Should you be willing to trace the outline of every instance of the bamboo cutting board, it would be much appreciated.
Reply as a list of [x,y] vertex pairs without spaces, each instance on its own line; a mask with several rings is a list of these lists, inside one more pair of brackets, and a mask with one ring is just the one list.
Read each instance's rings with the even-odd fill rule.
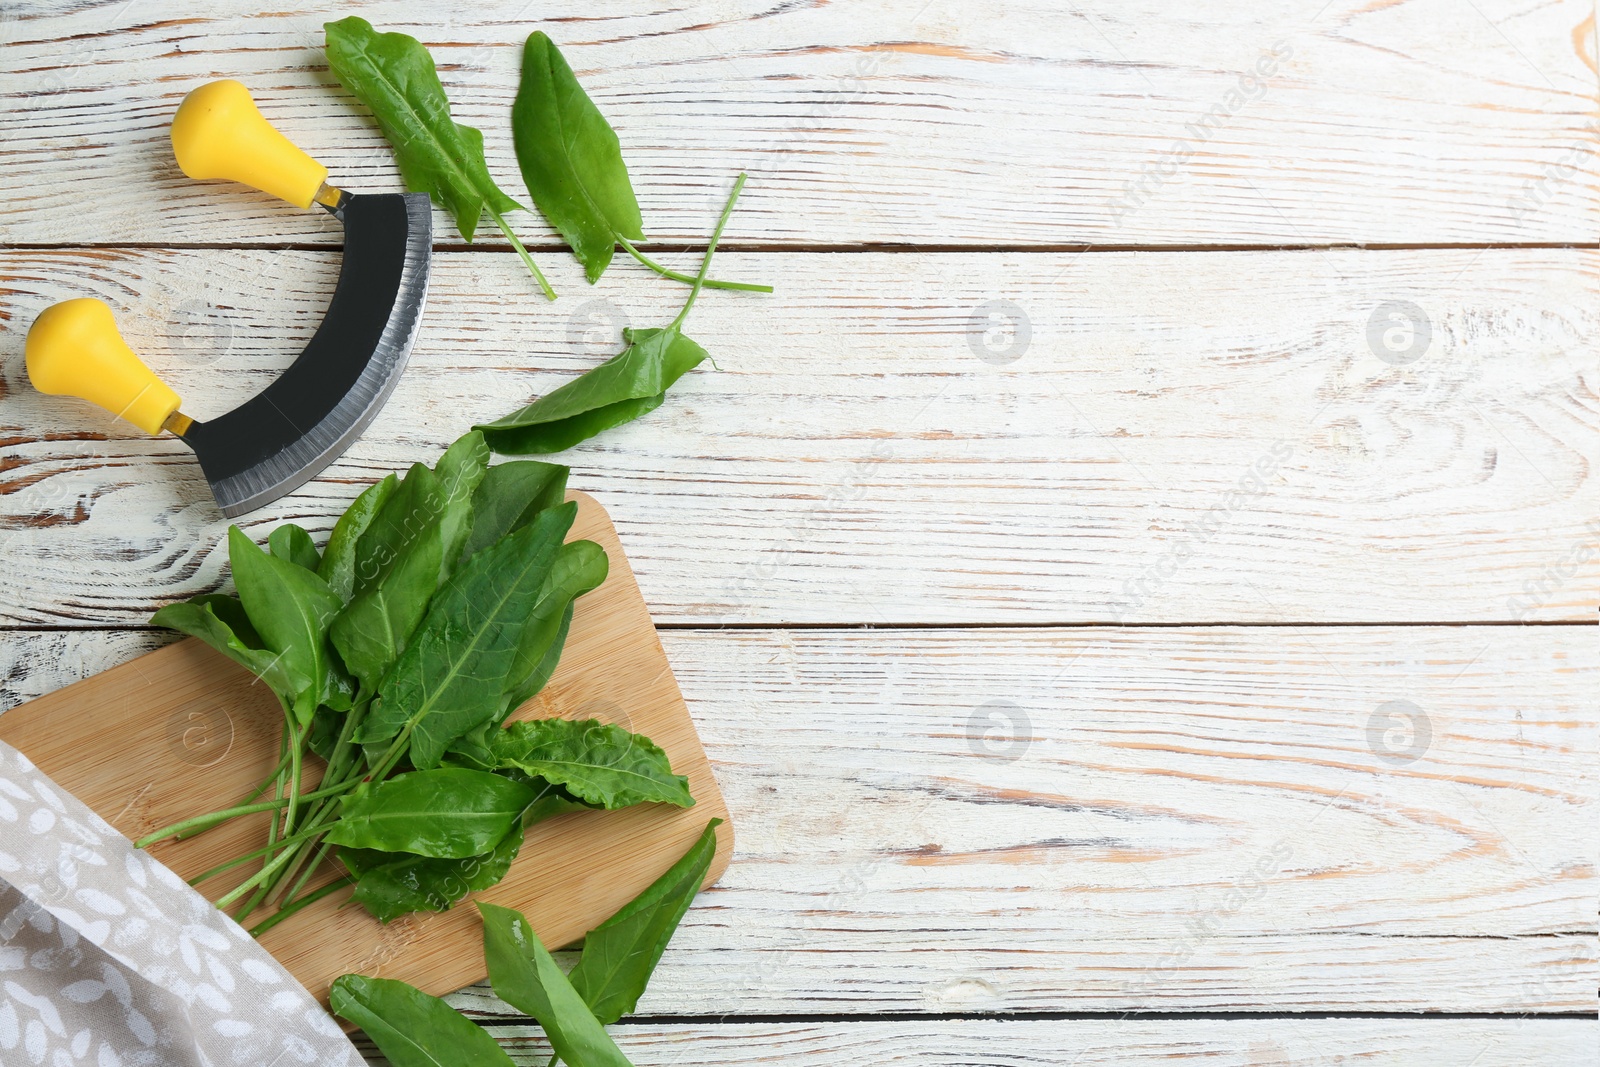
[[[524,912],[548,947],[574,942],[642,890],[686,851],[711,817],[729,819],[726,808],[613,526],[597,502],[576,492],[580,509],[570,537],[598,541],[611,560],[605,583],[579,600],[560,666],[546,689],[516,713],[516,717],[597,718],[650,737],[668,753],[674,771],[687,775],[696,805],[686,810],[653,803],[613,812],[583,812],[559,816],[529,828],[519,856],[502,883],[476,896]],[[277,765],[281,713],[275,697],[250,674],[196,640],[186,639],[0,715],[0,738],[20,749],[45,772],[132,839],[174,821],[236,804]],[[417,913],[382,926],[357,905],[340,909],[349,894],[336,891],[263,935],[261,941],[306,987],[325,1002],[332,980],[345,973],[402,979],[435,995],[453,991],[484,978],[480,919],[469,899],[445,913]],[[158,842],[150,852],[186,879],[265,842],[265,813],[233,821],[191,840]],[[719,879],[730,859],[734,835],[724,821],[706,886]],[[201,890],[214,900],[257,868],[253,863],[202,884]],[[344,876],[331,865],[311,886]]]

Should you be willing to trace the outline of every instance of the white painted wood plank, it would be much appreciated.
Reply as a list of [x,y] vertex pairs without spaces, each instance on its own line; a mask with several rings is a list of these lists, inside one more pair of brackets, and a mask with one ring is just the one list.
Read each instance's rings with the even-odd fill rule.
[[[726,274],[781,282],[778,296],[707,293],[688,326],[718,360],[682,380],[661,410],[568,453],[574,485],[596,494],[615,518],[657,621],[793,623],[1591,620],[1600,592],[1600,315],[1593,250],[1462,251],[1024,254],[736,254],[718,260]],[[246,399],[292,359],[322,316],[336,269],[333,255],[314,252],[86,250],[0,254],[9,289],[0,422],[0,619],[13,624],[138,625],[165,600],[213,587],[222,578],[224,526],[184,445],[150,438],[80,402],[37,395],[24,377],[21,336],[37,311],[57,299],[98,293],[119,308],[126,336],[207,418]],[[566,259],[551,262],[565,299],[545,305],[511,255],[440,254],[421,339],[399,391],[351,452],[305,489],[249,518],[256,534],[285,518],[322,532],[365,482],[432,456],[470,424],[511,410],[616,352],[620,325],[665,322],[683,291],[624,268],[589,290]]]
[[[625,1023],[610,1030],[635,1067],[670,1067],[677,1064],[740,1064],[781,1061],[790,1067],[831,1067],[838,1064],[961,1067],[1168,1067],[1177,1060],[1213,1067],[1324,1067],[1355,1063],[1368,1067],[1578,1067],[1595,1062],[1596,1022],[1579,1019],[1129,1019],[1076,1020],[907,1020],[903,1021],[691,1024]],[[534,1027],[497,1025],[489,1030],[520,1066],[544,1067],[550,1048]]]
[[[663,640],[734,815],[738,842],[731,870],[690,912],[640,1010],[652,1014],[1201,1010],[1594,1011],[1597,980],[1594,823],[1600,652],[1588,627],[1285,627],[1281,628],[862,631],[664,631]],[[155,635],[11,632],[0,645],[5,706],[118,661]],[[458,1003],[504,1012],[481,988]]]
[[[1251,0],[1187,12],[1159,0],[1092,0],[1064,9],[1045,0],[818,5],[739,0],[675,8],[632,2],[597,18],[577,0],[498,0],[447,12],[407,2],[343,5],[383,28],[410,31],[432,46],[461,120],[485,129],[491,171],[513,196],[522,195],[507,124],[525,34],[537,26],[552,32],[621,136],[653,236],[702,241],[728,178],[742,168],[755,177],[731,239],[793,244],[905,242],[978,245],[1583,242],[1596,240],[1594,33],[1591,1]],[[0,206],[0,243],[337,241],[332,222],[246,192],[192,184],[171,163],[166,125],[186,90],[218,76],[245,79],[273,119],[354,189],[393,189],[397,171],[371,123],[338,87],[324,65],[321,9],[262,12],[241,0],[194,6],[150,0],[110,9],[53,2],[7,6],[0,30],[0,140],[11,195]],[[518,226],[532,239],[549,232],[527,217]]]

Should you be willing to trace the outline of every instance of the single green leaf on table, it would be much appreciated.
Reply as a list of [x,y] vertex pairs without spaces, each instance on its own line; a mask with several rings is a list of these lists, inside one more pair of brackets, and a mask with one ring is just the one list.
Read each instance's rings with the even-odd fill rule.
[[478,427],[494,450],[505,455],[547,454],[562,451],[603,431],[628,422],[661,406],[667,390],[680,378],[707,358],[706,350],[674,328],[624,329],[625,349],[616,356],[510,415]]
[[705,879],[716,850],[715,828],[722,820],[713,818],[688,852],[636,898],[586,935],[580,960],[567,977],[601,1023],[610,1024],[633,1011],[669,941]]
[[470,506],[467,500],[452,501],[443,481],[430,469],[417,463],[386,502],[361,537],[355,549],[355,581],[352,599],[331,626],[331,639],[347,667],[360,681],[363,694],[373,693],[401,653],[421,619],[439,583],[443,569],[447,518],[465,511]]
[[522,175],[535,204],[583,263],[590,283],[599,279],[611,260],[619,237],[632,241],[644,241],[641,216],[615,132],[584,91],[560,52],[544,32],[533,32],[525,43],[520,86],[511,111],[514,142]]
[[420,627],[379,688],[379,694],[356,737],[361,743],[386,741],[409,729],[409,758],[417,768],[435,767],[447,747],[464,733],[500,715],[504,691],[526,619],[536,605],[546,577],[574,517],[577,505],[569,503],[543,512],[530,524],[472,556],[434,598]]
[[[659,266],[632,246],[644,240],[641,215],[616,134],[579,83],[558,48],[543,31],[535,31],[525,42],[520,85],[511,111],[514,143],[524,182],[537,208],[565,239],[593,284],[605,272],[619,243],[644,265],[669,278],[692,283],[694,279]],[[707,287],[772,292],[769,286],[706,280]]]
[[441,859],[463,859],[490,852],[519,823],[522,813],[537,797],[537,791],[528,784],[488,772],[449,766],[402,774],[344,797],[339,818],[325,840],[344,847],[406,853]]
[[287,523],[271,531],[269,538],[269,551],[276,557],[317,573],[320,568],[320,556],[309,534],[301,527],[292,523]]
[[535,1019],[544,1030],[557,1057],[572,1067],[628,1067],[632,1066],[542,944],[525,917],[515,911],[479,901],[477,905],[484,920],[484,949],[489,977],[496,995],[519,1011]]
[[473,495],[471,531],[461,549],[461,559],[467,558],[513,531],[527,525],[539,512],[562,503],[570,468],[533,459],[501,463],[489,469]]
[[512,1060],[487,1031],[440,1000],[402,982],[347,974],[334,981],[330,995],[330,1006],[334,1013],[360,1027],[394,1067],[515,1067]]
[[490,747],[498,768],[512,768],[562,787],[581,800],[610,810],[653,801],[684,807],[694,806],[686,777],[672,773],[666,754],[648,738],[597,720],[538,719],[514,722],[494,736]]
[[327,629],[343,604],[316,573],[267,554],[236,526],[229,527],[229,554],[233,575],[243,607],[266,648],[279,655],[289,676],[310,680],[294,694],[291,707],[299,724],[308,725],[319,703],[336,708],[349,708],[351,694],[349,681],[335,663],[327,637]]
[[497,453],[518,455],[559,452],[600,432],[629,421],[660,406],[669,387],[708,357],[704,349],[681,333],[681,327],[697,298],[720,236],[746,179],[741,173],[708,244],[695,285],[675,320],[665,328],[622,331],[627,347],[620,354],[521,409],[491,423],[479,425],[489,446]]
[[343,86],[372,111],[394,152],[407,189],[426,193],[452,215],[464,240],[472,241],[480,216],[486,211],[514,246],[548,298],[556,296],[502,216],[520,206],[500,190],[488,173],[481,131],[452,120],[449,103],[429,51],[415,38],[399,33],[377,33],[366,20],[352,16],[325,24],[326,49],[330,67]]
[[437,859],[408,854],[359,849],[340,849],[339,857],[358,880],[352,898],[383,924],[415,911],[446,911],[469,893],[493,887],[506,875],[520,848],[523,838],[522,824],[514,825],[491,852],[462,859]]
[[164,606],[150,619],[153,625],[171,628],[200,639],[214,649],[254,673],[283,700],[286,706],[292,706],[296,695],[314,685],[314,680],[308,675],[294,673],[297,665],[267,649],[251,624],[238,598],[219,594],[204,594],[185,601]]
[[338,520],[330,536],[318,568],[318,573],[341,600],[348,601],[353,591],[355,580],[355,554],[358,541],[398,483],[397,477],[392,473],[361,493]]

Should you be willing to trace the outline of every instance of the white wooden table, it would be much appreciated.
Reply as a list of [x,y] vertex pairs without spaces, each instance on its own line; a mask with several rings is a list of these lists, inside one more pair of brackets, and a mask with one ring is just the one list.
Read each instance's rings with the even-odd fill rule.
[[[1596,695],[1600,582],[1600,178],[1594,5],[1588,0],[1325,0],[785,3],[731,0],[677,7],[561,1],[257,10],[235,1],[83,4],[7,3],[0,26],[0,316],[0,706],[9,707],[162,644],[151,610],[224,581],[224,527],[186,450],[28,388],[21,337],[48,302],[98,294],[118,308],[126,336],[205,416],[231,408],[288,363],[320,318],[335,276],[338,227],[243,190],[185,181],[171,160],[166,125],[186,90],[218,76],[243,78],[271,117],[353,189],[398,188],[391,152],[325,69],[320,23],[353,12],[430,44],[461,119],[486,131],[491,171],[519,194],[506,116],[526,31],[547,28],[620,133],[651,236],[688,266],[737,170],[752,174],[717,273],[778,282],[775,298],[708,293],[691,330],[716,356],[651,416],[570,453],[574,482],[612,511],[739,825],[736,863],[688,915],[636,1017],[614,1028],[635,1062],[994,1064],[1571,1064],[1596,1062]],[[615,352],[618,325],[661,322],[682,292],[620,260],[592,290],[536,217],[514,218],[564,297],[549,307],[496,240],[460,246],[442,216],[433,292],[412,367],[383,415],[326,475],[244,523],[258,539],[284,519],[321,531],[361,487]],[[523,1064],[544,1062],[537,1030],[479,988],[458,994]]]

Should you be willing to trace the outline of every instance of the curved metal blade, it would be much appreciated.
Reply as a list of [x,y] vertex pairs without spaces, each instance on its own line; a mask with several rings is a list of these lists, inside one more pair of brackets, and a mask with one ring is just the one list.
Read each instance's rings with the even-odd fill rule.
[[349,195],[340,212],[347,231],[339,280],[322,324],[295,362],[261,393],[219,418],[193,424],[180,436],[194,449],[224,515],[231,518],[245,514],[297,488],[339,457],[377,414],[397,384],[415,338],[426,297],[431,256],[432,216],[426,193]]

